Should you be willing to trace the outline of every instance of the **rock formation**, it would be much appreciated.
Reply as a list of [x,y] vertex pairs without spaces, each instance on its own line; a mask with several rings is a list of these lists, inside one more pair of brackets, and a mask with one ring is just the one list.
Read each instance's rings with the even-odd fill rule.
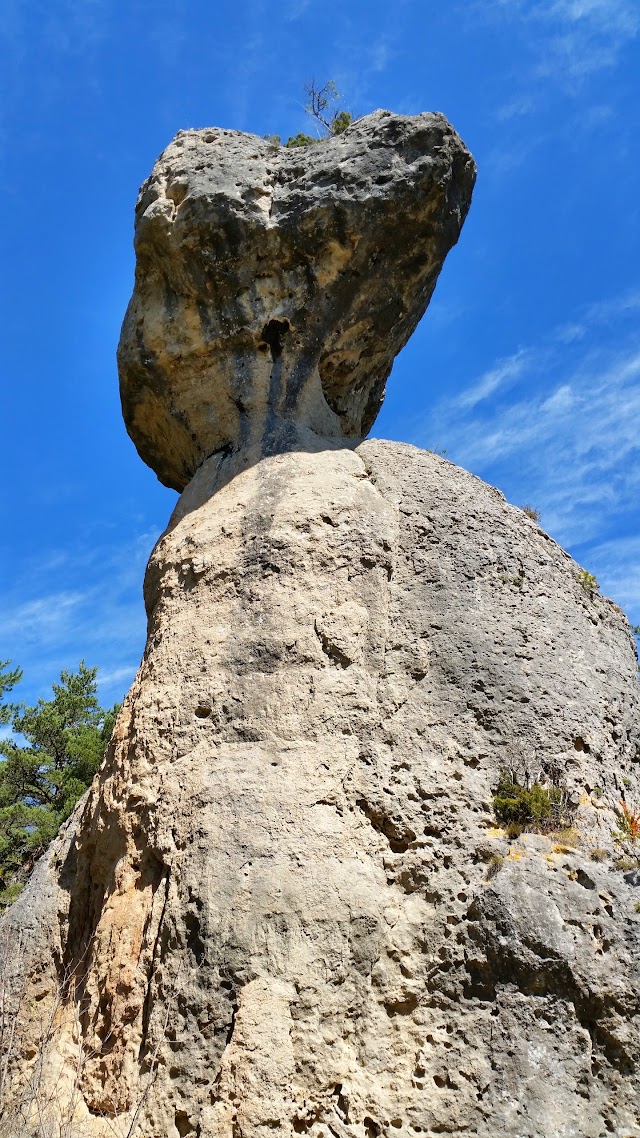
[[392,362],[427,307],[445,256],[456,241],[470,201],[476,171],[472,159],[442,115],[398,116],[379,111],[360,121],[343,135],[305,148],[288,149],[236,131],[214,130],[181,132],[162,155],[139,195],[136,226],[136,284],[123,327],[118,355],[124,418],[137,450],[165,484],[181,492],[205,459],[220,451],[256,446],[259,454],[311,445],[309,435],[358,441],[368,432],[379,410]]
[[[137,281],[119,349],[125,417],[139,451],[165,482],[185,490],[146,570],[148,644],[100,775],[3,924],[5,999],[12,1029],[5,1032],[3,1136],[259,1138],[272,1134],[351,1138],[478,1135],[482,1138],[638,1138],[640,874],[632,843],[615,842],[616,804],[639,802],[639,695],[633,637],[620,609],[582,584],[575,564],[537,525],[490,487],[436,455],[399,444],[357,440],[374,418],[391,362],[427,304],[444,255],[456,238],[469,203],[474,164],[442,116],[398,117],[379,111],[332,140],[290,155],[231,131],[182,133],[160,159],[139,203]],[[492,799],[502,771],[513,767],[563,786],[576,817],[569,833],[507,835],[494,818]]]

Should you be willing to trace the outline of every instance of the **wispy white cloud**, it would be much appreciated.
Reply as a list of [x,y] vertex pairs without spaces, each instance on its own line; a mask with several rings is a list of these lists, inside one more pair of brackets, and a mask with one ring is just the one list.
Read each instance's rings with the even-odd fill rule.
[[25,568],[10,590],[0,594],[0,628],[2,632],[2,656],[11,658],[24,669],[19,695],[28,702],[45,695],[63,667],[76,668],[81,658],[100,668],[98,678],[102,697],[108,702],[121,697],[135,674],[144,643],[145,619],[141,588],[145,563],[157,534],[142,532],[126,540],[97,541],[88,535],[86,544],[66,551],[45,550],[37,563]]
[[382,36],[372,44],[370,52],[370,68],[373,73],[378,73],[384,70],[388,66],[393,54],[391,42],[389,36]]
[[284,9],[284,18],[288,21],[294,21],[301,17],[309,8],[311,0],[290,0],[289,4]]
[[544,528],[589,564],[598,557],[597,574],[605,589],[623,605],[640,603],[638,577],[640,539],[608,544],[608,534],[616,529],[624,535],[640,530],[640,339],[635,314],[640,302],[636,294],[628,294],[589,306],[571,322],[551,331],[542,343],[520,349],[469,382],[458,395],[438,407],[413,440],[425,446],[434,436],[443,441],[450,458],[500,486],[514,502],[530,501],[542,511]]
[[129,687],[138,669],[134,666],[125,666],[112,669],[103,669],[99,672],[98,679],[98,685],[101,690],[106,689],[108,690],[124,686]]
[[527,23],[538,58],[536,67],[538,74],[564,81],[570,78],[577,80],[616,63],[620,51],[640,33],[640,7],[636,0],[495,0],[482,6],[485,14]]
[[505,359],[498,362],[496,366],[487,371],[472,385],[465,390],[455,401],[456,405],[462,408],[471,409],[497,391],[512,385],[523,372],[531,359],[531,352],[523,349]]
[[500,121],[507,121],[531,113],[535,108],[536,102],[532,95],[520,95],[499,106],[496,112],[496,118]]
[[[524,116],[532,116],[555,107],[552,125],[548,129],[563,133],[569,139],[616,119],[615,91],[611,88],[609,101],[603,103],[600,89],[592,82],[599,74],[616,66],[625,50],[640,34],[640,3],[636,0],[476,0],[472,10],[480,21],[503,27],[519,40],[518,67],[509,77],[509,97],[494,111],[494,119],[506,130]],[[531,151],[530,145],[523,153],[521,140],[515,136],[506,141],[491,159],[503,170],[519,166]],[[559,92],[573,101],[580,111],[571,125],[565,116],[558,114],[557,97]],[[616,121],[616,131],[621,132],[620,124]]]
[[637,614],[634,619],[640,622],[640,536],[634,536],[593,545],[589,551],[589,559],[596,576],[607,592],[614,596],[620,605],[631,614]]

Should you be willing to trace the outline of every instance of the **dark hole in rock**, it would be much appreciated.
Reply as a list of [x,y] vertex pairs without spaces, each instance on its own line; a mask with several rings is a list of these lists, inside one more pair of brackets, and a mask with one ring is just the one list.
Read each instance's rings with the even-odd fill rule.
[[290,329],[289,321],[285,319],[272,319],[266,324],[261,333],[262,339],[270,348],[273,355],[280,355],[282,350],[282,338]]
[[203,703],[198,705],[195,709],[195,713],[196,717],[203,719],[211,715],[211,707]]
[[176,1111],[174,1119],[174,1124],[181,1138],[183,1138],[193,1132],[193,1127],[192,1127],[187,1114],[183,1111]]

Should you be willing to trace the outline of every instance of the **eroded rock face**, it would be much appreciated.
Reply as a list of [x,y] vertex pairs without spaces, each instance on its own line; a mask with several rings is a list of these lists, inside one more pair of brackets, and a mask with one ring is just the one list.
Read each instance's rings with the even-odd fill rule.
[[124,420],[140,454],[166,485],[182,490],[203,460],[216,451],[258,445],[262,453],[309,445],[307,433],[360,439],[368,432],[380,408],[392,362],[427,307],[446,254],[457,241],[471,198],[476,169],[470,155],[443,115],[399,116],[381,110],[353,124],[343,135],[300,149],[278,148],[258,137],[228,130],[182,131],[158,160],[139,197],[136,214],[136,283],[123,328],[118,355]]
[[[484,483],[433,454],[390,443],[352,441],[374,414],[391,360],[422,310],[467,206],[471,161],[441,116],[401,119],[380,113],[306,155],[268,154],[265,143],[225,132],[191,132],[166,152],[141,200],[138,282],[123,334],[121,364],[127,421],[143,455],[168,483],[181,486],[197,466],[148,565],[145,587],[149,624],[146,652],[93,787],[0,926],[0,1136],[8,1138],[294,1138],[374,1138],[472,1134],[480,1138],[640,1138],[638,851],[615,838],[617,801],[640,802],[640,703],[634,644],[626,618],[613,603],[582,588],[575,563],[526,516]],[[503,770],[512,767],[564,785],[577,814],[570,834],[508,836],[495,823],[491,800]]]
[[[42,872],[58,891],[49,928],[60,973],[33,982],[46,992],[65,974],[81,978],[50,1060],[61,1088],[60,1060],[70,1089],[82,1054],[74,1108],[78,1134],[125,1133],[137,1110],[135,1133],[148,1138],[258,1138],[266,1133],[352,1136],[474,1133],[483,1138],[581,1138],[611,1133],[638,1135],[639,871],[617,867],[616,799],[639,800],[639,707],[635,652],[626,620],[613,603],[584,593],[574,561],[496,491],[437,456],[397,444],[368,442],[357,449],[274,455],[229,479],[226,458],[206,462],[183,497],[150,562],[145,586],[150,624],[145,660],[123,710],[108,761],[76,823],[76,841]],[[490,801],[501,771],[526,756],[536,771],[559,772],[578,805],[575,834],[508,839],[495,825]],[[15,923],[33,891],[13,908]]]

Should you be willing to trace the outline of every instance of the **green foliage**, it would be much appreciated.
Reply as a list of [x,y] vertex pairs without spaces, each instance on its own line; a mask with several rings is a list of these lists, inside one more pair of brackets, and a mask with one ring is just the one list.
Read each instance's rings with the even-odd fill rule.
[[309,135],[300,132],[294,136],[289,137],[285,144],[285,148],[295,148],[317,143],[319,139]]
[[24,883],[20,881],[16,881],[5,889],[0,890],[0,915],[4,909],[10,905],[15,901],[22,891],[24,887]]
[[486,875],[486,880],[490,880],[498,874],[504,865],[504,858],[498,854],[493,854],[490,858],[487,866]]
[[[313,79],[304,87],[308,101],[305,105],[305,112],[320,126],[321,138],[301,132],[289,137],[284,144],[285,148],[298,148],[318,143],[324,137],[340,135],[346,131],[353,121],[351,113],[343,109],[331,110],[331,105],[341,98],[334,83],[331,79],[320,88]],[[280,135],[264,135],[265,139],[275,148],[281,145]]]
[[580,569],[578,573],[577,578],[579,583],[587,594],[592,597],[598,592],[599,588],[598,582],[595,576],[584,569]]
[[104,710],[97,700],[96,668],[87,668],[83,660],[75,673],[65,670],[61,674],[60,683],[53,684],[53,699],[46,701],[42,699],[33,707],[12,706],[11,727],[18,738],[0,739],[0,754],[4,757],[0,764],[0,905],[7,904],[14,888],[26,879],[36,858],[42,854],[90,783],[100,764],[114,724],[118,708]]
[[640,839],[640,810],[631,807],[623,801],[619,801],[619,807],[616,811],[618,823],[618,831],[613,835],[617,840],[635,842]]
[[335,136],[344,133],[352,123],[353,119],[351,113],[345,110],[339,110],[334,116],[331,123],[330,130],[331,134]]
[[5,693],[11,691],[20,680],[22,676],[22,672],[19,667],[9,671],[10,660],[0,661],[0,726],[5,726],[10,722],[17,710],[17,705],[6,703],[4,699]]
[[496,819],[507,827],[509,836],[515,836],[523,830],[545,829],[565,821],[564,801],[565,797],[563,790],[558,787],[544,787],[538,783],[533,783],[530,787],[520,784],[509,771],[503,771],[493,799],[493,806]]
[[332,105],[338,101],[341,97],[333,80],[329,80],[321,87],[317,86],[314,78],[304,87],[308,100],[305,106],[305,110],[309,116],[315,120],[328,135],[338,135],[344,132],[352,123],[352,115],[347,111],[341,108],[331,109]]

